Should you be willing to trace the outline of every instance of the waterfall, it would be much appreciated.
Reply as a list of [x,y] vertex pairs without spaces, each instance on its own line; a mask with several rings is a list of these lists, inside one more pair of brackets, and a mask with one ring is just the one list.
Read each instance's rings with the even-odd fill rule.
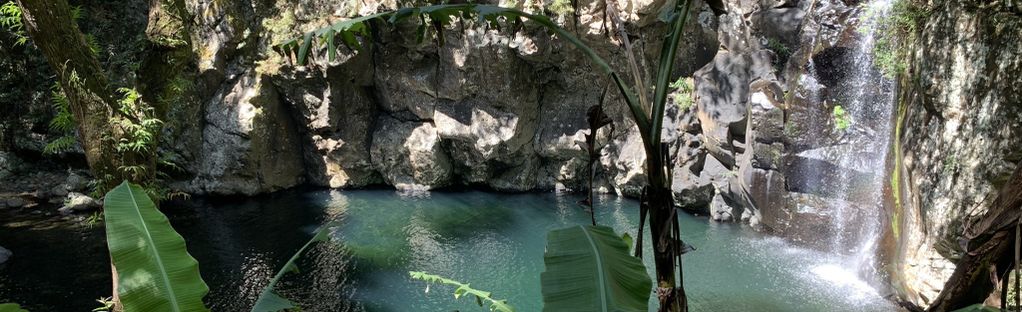
[[[854,43],[850,43],[826,65],[810,60],[802,82],[807,91],[805,97],[808,102],[831,111],[830,120],[819,121],[814,127],[824,129],[823,133],[833,133],[831,140],[817,147],[798,153],[799,157],[817,160],[833,165],[803,168],[800,174],[821,184],[821,188],[826,190],[825,207],[813,207],[829,215],[831,234],[823,245],[834,258],[831,264],[813,268],[813,273],[823,279],[855,284],[851,287],[869,289],[864,280],[874,280],[876,276],[876,252],[883,222],[883,192],[886,169],[886,158],[890,144],[895,97],[894,84],[875,67],[873,53],[880,21],[888,14],[892,0],[875,0],[864,3],[859,9],[858,38]],[[816,85],[825,80],[817,73],[824,70],[822,66],[841,66],[828,71],[840,73],[839,79],[830,79],[822,86]],[[836,127],[833,131],[824,127]]]

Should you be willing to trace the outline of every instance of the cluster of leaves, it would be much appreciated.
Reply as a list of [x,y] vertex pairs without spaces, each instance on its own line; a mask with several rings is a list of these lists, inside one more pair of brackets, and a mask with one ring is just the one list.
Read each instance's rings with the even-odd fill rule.
[[0,303],[0,312],[28,312],[28,311],[21,308],[20,305],[13,303]]
[[24,32],[24,28],[22,20],[22,13],[20,7],[18,7],[16,3],[12,1],[8,1],[1,5],[0,6],[0,26],[9,30],[16,39],[15,45],[25,45],[29,39]]
[[692,96],[692,92],[694,91],[694,82],[689,78],[679,77],[679,79],[669,85],[672,90],[672,99],[682,112],[689,110],[694,103]]
[[840,131],[846,130],[851,126],[852,122],[851,117],[841,105],[835,105],[832,111],[832,116],[834,120],[835,128]]
[[58,83],[54,83],[51,89],[51,94],[52,108],[54,112],[54,116],[49,123],[49,131],[58,137],[48,142],[44,148],[44,154],[51,155],[73,150],[76,144],[75,129],[77,125],[70,111],[68,100],[64,92]]
[[[424,281],[429,283],[455,286],[456,288],[453,294],[455,299],[459,299],[467,294],[475,297],[476,302],[480,307],[484,307],[484,302],[490,305],[488,310],[498,312],[514,312],[513,307],[508,304],[506,300],[500,300],[492,298],[491,293],[486,291],[478,290],[473,288],[468,284],[436,275],[430,274],[423,272],[410,271],[409,274],[412,279]],[[429,289],[429,284],[428,284],[426,289],[427,293]]]
[[953,154],[946,156],[943,162],[943,171],[945,174],[949,174],[956,170],[959,166],[959,163],[957,157]]
[[[135,177],[135,181],[144,181],[143,186],[147,193],[158,200],[164,199],[167,191],[162,185],[166,174],[156,169],[158,164],[177,166],[156,156],[158,141],[158,136],[162,129],[164,122],[156,116],[156,111],[150,104],[142,100],[140,94],[134,88],[120,88],[116,91],[122,95],[117,104],[119,114],[111,118],[111,123],[117,127],[120,134],[119,139],[114,145],[120,159],[118,170],[125,175]],[[158,163],[149,163],[137,161],[156,157]]]
[[155,117],[155,109],[141,100],[141,96],[135,89],[125,88],[119,88],[118,92],[122,94],[122,98],[118,101],[120,113],[126,116],[130,116],[135,118],[117,118],[114,122],[125,134],[116,145],[116,149],[120,152],[148,153],[153,152],[156,146],[156,136],[162,126],[163,121]]
[[[929,17],[929,10],[923,5],[918,3],[914,0],[895,0],[892,4],[889,12],[885,14],[872,10],[867,13],[866,19],[876,19],[875,40],[873,50],[874,62],[888,78],[893,78],[908,69],[908,65],[905,61],[908,57],[909,49],[905,49],[910,43],[915,41],[922,28],[922,24]],[[861,29],[860,28],[860,33],[868,30]]]
[[548,7],[550,12],[559,15],[566,15],[575,11],[575,8],[571,0],[553,0]]
[[[54,116],[49,123],[49,129],[51,133],[56,136],[53,140],[49,141],[44,148],[44,154],[53,155],[73,150],[76,144],[75,130],[77,124],[72,115],[66,94],[58,82],[55,82],[51,88],[51,95],[52,107]],[[19,44],[23,44],[28,41],[24,34],[20,19],[20,8],[11,2],[0,8],[0,12],[12,11],[17,11],[18,20],[17,25],[19,40]],[[84,34],[84,38],[94,56],[99,54],[100,48],[97,39],[92,34]],[[73,6],[71,9],[71,17],[76,22],[80,21],[84,15],[84,9],[80,6]],[[8,4],[13,8],[7,8]],[[5,24],[1,20],[0,24]],[[24,43],[22,39],[26,40]]]
[[774,61],[774,65],[779,68],[790,58],[791,54],[791,49],[780,40],[776,38],[771,37],[767,39],[766,47],[775,53],[777,57],[776,57]]

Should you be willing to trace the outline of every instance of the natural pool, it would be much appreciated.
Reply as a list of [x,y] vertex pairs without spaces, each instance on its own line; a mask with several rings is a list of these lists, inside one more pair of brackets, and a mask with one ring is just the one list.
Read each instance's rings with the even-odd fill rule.
[[[281,292],[304,304],[307,311],[484,311],[470,299],[454,300],[448,287],[430,286],[408,278],[408,270],[425,271],[462,281],[506,299],[521,312],[542,310],[539,282],[546,233],[551,229],[589,223],[589,216],[577,205],[578,195],[464,192],[403,195],[389,190],[291,192],[231,203],[211,201],[192,208],[164,207],[176,228],[181,232],[211,289],[207,302],[214,311],[247,311],[263,286],[323,221],[340,219],[341,225],[334,234],[334,244],[319,244],[300,263],[301,274],[286,279]],[[698,250],[685,255],[685,280],[692,311],[892,311],[897,309],[831,255],[793,246],[736,225],[709,223],[706,219],[682,215],[683,237]],[[0,301],[19,302],[35,311],[84,311],[95,307],[94,299],[109,292],[109,268],[100,228],[75,230],[59,226],[37,226],[0,220],[0,244],[14,251],[14,259],[0,267]],[[638,218],[636,201],[606,195],[599,200],[597,222],[634,234]]]

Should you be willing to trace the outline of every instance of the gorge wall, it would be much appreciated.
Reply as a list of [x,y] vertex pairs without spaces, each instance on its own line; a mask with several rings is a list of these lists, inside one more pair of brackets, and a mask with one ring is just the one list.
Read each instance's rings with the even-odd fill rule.
[[887,239],[891,273],[898,291],[908,300],[921,306],[929,305],[954,270],[954,263],[964,253],[963,239],[971,222],[986,213],[999,190],[1022,160],[1022,89],[1019,85],[1022,68],[1022,6],[1003,2],[988,4],[971,2],[934,0],[924,4],[928,12],[921,20],[918,36],[910,45],[906,73],[900,78],[898,130],[891,181],[893,200],[889,215],[892,228]]
[[[583,190],[588,155],[577,144],[587,132],[586,110],[602,102],[615,125],[598,132],[601,149],[595,184],[601,191],[637,197],[644,181],[642,144],[627,109],[609,80],[574,48],[535,25],[513,32],[465,23],[443,31],[444,44],[416,39],[416,24],[377,28],[363,51],[342,51],[332,63],[320,49],[305,67],[274,51],[273,44],[350,16],[364,15],[413,4],[393,1],[259,0],[133,0],[118,4],[96,1],[71,1],[86,8],[82,31],[94,34],[102,47],[100,56],[114,85],[135,87],[166,116],[161,150],[168,167],[170,189],[195,194],[254,195],[306,184],[343,189],[385,184],[403,190],[427,190],[466,185],[504,191]],[[839,117],[837,113],[864,94],[846,81],[861,43],[870,0],[696,0],[686,25],[665,120],[664,141],[672,148],[675,199],[681,208],[722,221],[744,222],[807,246],[856,252],[852,241],[829,239],[855,235],[855,224],[883,224],[882,263],[897,295],[917,305],[927,306],[953,268],[964,217],[983,214],[984,204],[1022,158],[1022,89],[1017,82],[1022,75],[1022,28],[1019,7],[930,0],[912,49],[908,70],[892,84],[870,85],[870,95],[898,94],[893,118]],[[0,179],[17,174],[20,158],[38,154],[53,135],[47,132],[50,105],[45,76],[15,76],[15,72],[37,73],[44,62],[26,50],[4,48],[0,76],[0,100],[16,114],[0,115]],[[604,16],[603,1],[580,1],[577,15],[562,1],[501,1],[501,5],[547,14],[595,49],[620,73],[629,73],[625,55]],[[645,80],[652,80],[665,26],[656,19],[664,0],[607,1],[620,11]],[[849,153],[878,158],[863,141],[888,142],[884,127],[896,128],[883,179],[885,199],[836,193],[835,184],[857,193],[878,177],[838,158]],[[881,221],[862,211],[885,212]],[[76,159],[72,151],[59,161]],[[5,47],[13,38],[0,36]]]

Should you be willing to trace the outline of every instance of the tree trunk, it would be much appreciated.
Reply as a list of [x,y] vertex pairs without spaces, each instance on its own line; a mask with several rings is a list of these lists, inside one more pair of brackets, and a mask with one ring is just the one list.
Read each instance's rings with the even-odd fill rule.
[[1001,278],[1005,278],[1013,266],[1016,243],[1016,227],[1022,214],[1022,164],[1018,164],[1010,180],[1000,190],[988,213],[977,221],[972,223],[964,237],[967,242],[967,251],[957,263],[955,270],[934,302],[927,311],[941,312],[957,310],[973,304],[984,302],[998,287]]
[[680,239],[680,232],[677,214],[673,202],[673,197],[664,164],[661,156],[660,159],[647,159],[648,184],[646,198],[642,204],[647,205],[646,209],[649,213],[650,234],[652,239],[656,277],[656,292],[660,306],[660,311],[671,312],[683,312],[688,311],[687,300],[680,274],[681,266],[682,243]]
[[77,124],[77,131],[89,166],[94,176],[110,183],[118,176],[110,122],[110,118],[113,112],[114,102],[107,78],[104,74],[98,61],[88,46],[82,34],[72,19],[70,8],[66,0],[17,0],[22,10],[24,25],[33,43],[40,49],[50,65],[56,73],[60,85],[67,97],[71,111]]

